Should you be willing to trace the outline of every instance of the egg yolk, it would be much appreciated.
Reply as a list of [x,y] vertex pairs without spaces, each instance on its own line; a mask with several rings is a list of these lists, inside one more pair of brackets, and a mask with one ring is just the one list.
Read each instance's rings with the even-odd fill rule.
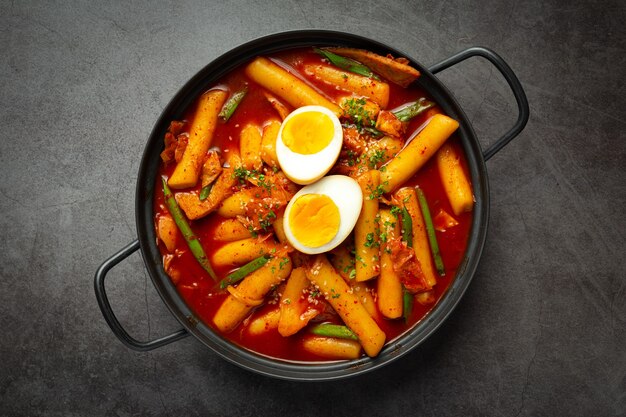
[[305,246],[313,248],[319,247],[331,241],[338,232],[340,223],[340,214],[337,206],[330,197],[320,194],[306,194],[301,196],[293,203],[288,220],[291,231],[298,242]]
[[299,154],[313,154],[317,153],[329,145],[334,135],[334,126],[333,122],[329,116],[322,113],[311,111],[295,115],[288,120],[283,128],[282,135],[282,139],[285,145],[292,151]]

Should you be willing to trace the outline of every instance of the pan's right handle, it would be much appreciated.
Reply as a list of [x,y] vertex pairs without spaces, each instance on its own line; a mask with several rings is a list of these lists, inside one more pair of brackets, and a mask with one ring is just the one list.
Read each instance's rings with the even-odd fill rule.
[[476,56],[480,56],[485,58],[493,64],[503,76],[510,87],[517,102],[519,114],[515,125],[483,153],[484,159],[488,160],[520,133],[524,128],[529,119],[529,107],[526,95],[522,86],[518,78],[508,64],[495,52],[487,48],[477,46],[466,49],[430,67],[429,71],[435,74],[461,62],[468,58]]
[[101,310],[104,317],[114,334],[128,347],[134,350],[141,351],[148,351],[168,344],[181,339],[189,335],[186,329],[181,329],[171,334],[151,341],[143,342],[137,340],[128,334],[116,317],[112,309],[105,291],[104,282],[106,275],[110,269],[139,249],[140,245],[138,240],[135,240],[105,261],[98,269],[95,274],[94,283],[96,297]]

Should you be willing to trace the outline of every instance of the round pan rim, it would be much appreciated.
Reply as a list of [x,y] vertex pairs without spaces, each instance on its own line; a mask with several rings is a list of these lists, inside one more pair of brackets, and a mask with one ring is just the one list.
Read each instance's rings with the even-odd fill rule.
[[[147,142],[140,165],[136,188],[136,224],[142,257],[155,288],[172,314],[192,335],[229,362],[256,373],[287,380],[304,381],[336,380],[363,374],[379,368],[396,360],[420,345],[445,322],[465,293],[478,267],[487,233],[489,213],[489,191],[487,171],[481,148],[468,118],[450,91],[424,66],[407,54],[386,44],[357,35],[338,31],[318,30],[295,30],[268,35],[247,42],[226,52],[208,64],[191,78],[170,101],[156,122]],[[199,320],[179,295],[163,269],[161,255],[157,247],[153,219],[154,186],[158,167],[158,156],[163,146],[162,138],[170,121],[180,116],[196,97],[224,74],[255,56],[299,47],[332,45],[361,48],[382,54],[390,53],[396,57],[406,57],[421,73],[418,83],[443,109],[447,114],[459,121],[460,125],[457,131],[466,155],[476,201],[467,249],[456,276],[440,299],[424,318],[402,335],[387,344],[376,358],[363,357],[356,360],[314,363],[301,363],[272,358],[255,353],[226,340],[215,331]]]

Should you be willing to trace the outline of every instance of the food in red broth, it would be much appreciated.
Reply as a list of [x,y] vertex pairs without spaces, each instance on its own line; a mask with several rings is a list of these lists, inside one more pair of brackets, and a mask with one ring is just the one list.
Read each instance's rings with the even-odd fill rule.
[[172,121],[165,135],[154,204],[154,220],[164,268],[183,299],[201,320],[234,343],[263,355],[286,360],[305,361],[339,360],[378,355],[384,345],[417,324],[437,302],[452,281],[467,246],[474,201],[463,149],[454,133],[459,123],[446,115],[418,86],[419,72],[405,59],[379,55],[358,48],[297,48],[255,58],[226,75],[198,97],[181,120]]

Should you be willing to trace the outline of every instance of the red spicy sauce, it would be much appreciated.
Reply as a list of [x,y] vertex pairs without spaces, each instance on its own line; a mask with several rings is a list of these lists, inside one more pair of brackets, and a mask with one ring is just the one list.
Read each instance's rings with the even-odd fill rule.
[[[248,93],[231,118],[228,123],[218,123],[211,145],[221,149],[223,155],[239,147],[239,134],[242,127],[251,122],[262,127],[271,120],[280,120],[279,115],[266,98],[261,88],[244,75],[244,65],[219,80],[216,84],[236,92],[248,83]],[[436,301],[428,306],[415,301],[409,321],[381,319],[376,321],[385,334],[388,342],[410,329],[427,314],[441,297],[453,280],[466,248],[472,219],[472,213],[465,213],[454,217],[459,224],[442,233],[436,232],[443,262],[445,266],[445,276],[438,277],[437,285],[433,288]],[[180,255],[171,259],[171,265],[181,272],[173,281],[181,297],[200,320],[215,329],[212,323],[213,316],[228,294],[213,281],[190,252],[182,235],[178,232],[176,253]],[[302,350],[302,338],[307,337],[306,332],[302,330],[292,337],[282,337],[275,328],[260,336],[254,336],[246,331],[247,319],[233,331],[223,336],[238,345],[264,355],[291,361],[322,361],[327,360]],[[435,159],[431,158],[405,185],[418,186],[424,191],[433,217],[441,210],[453,213],[442,185]],[[323,62],[320,56],[308,48],[291,50],[268,57],[283,67],[300,72],[299,77],[304,79],[330,98],[334,99],[350,94],[301,74],[303,66],[308,63],[317,64]],[[225,243],[213,240],[215,227],[224,219],[215,212],[201,219],[189,222],[208,256]],[[390,82],[390,100],[387,108],[391,109],[426,96],[425,92],[415,85],[405,89]],[[168,214],[162,192],[156,192],[154,202],[155,228],[160,215]],[[154,188],[161,191],[161,176],[170,177],[176,164],[165,165],[161,163]],[[457,137],[453,135],[448,141],[453,144],[467,175],[467,165],[463,151]],[[410,121],[407,132],[412,132],[419,128],[429,117],[427,112]],[[270,301],[253,311],[250,319],[276,307],[275,301]],[[216,273],[221,279],[237,268],[233,267],[214,268]],[[195,110],[195,105],[188,110],[185,119],[189,122]],[[158,245],[165,258],[169,252],[159,240]],[[341,321],[336,317],[324,315],[325,321]]]

